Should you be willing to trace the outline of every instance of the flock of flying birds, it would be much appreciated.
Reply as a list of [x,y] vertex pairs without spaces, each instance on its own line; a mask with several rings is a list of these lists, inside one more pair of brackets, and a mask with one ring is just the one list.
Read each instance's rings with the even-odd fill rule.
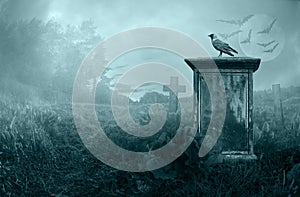
[[[273,40],[266,43],[255,43],[259,46],[263,47],[263,52],[267,53],[271,53],[278,47],[279,43],[278,41],[276,44],[276,40]],[[231,24],[239,27],[239,28],[243,26],[248,20],[254,16],[255,15],[249,15],[241,19],[235,20],[216,20],[219,22]],[[222,33],[218,33],[219,36],[225,41],[232,37],[237,35],[242,32],[242,30],[238,30],[228,34]],[[256,34],[269,34],[271,31],[277,19],[274,19],[266,28],[260,31],[256,32]],[[248,35],[246,39],[240,42],[240,44],[246,44],[251,43],[251,38],[253,32],[251,28],[248,33]],[[272,45],[273,44],[274,44],[273,47],[266,49],[264,49]]]

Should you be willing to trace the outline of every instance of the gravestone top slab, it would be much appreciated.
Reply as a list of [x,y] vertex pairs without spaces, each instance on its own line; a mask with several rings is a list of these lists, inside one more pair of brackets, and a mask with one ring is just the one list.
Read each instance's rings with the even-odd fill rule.
[[210,58],[206,57],[208,58],[191,58],[183,60],[194,70],[197,70],[210,69],[214,68],[214,64],[218,66],[218,69],[235,69],[239,70],[243,69],[250,70],[254,72],[258,69],[261,61],[262,60],[258,58],[242,57],[224,57]]

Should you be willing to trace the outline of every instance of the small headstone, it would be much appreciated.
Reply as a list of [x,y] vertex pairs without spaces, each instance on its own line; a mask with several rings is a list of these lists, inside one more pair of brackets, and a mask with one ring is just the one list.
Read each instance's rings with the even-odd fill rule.
[[169,92],[169,112],[174,113],[176,113],[178,109],[178,93],[181,93],[186,92],[186,87],[182,85],[179,85],[179,78],[175,76],[172,76],[170,79],[170,84],[168,85],[164,85],[163,87],[163,91]]
[[280,84],[274,84],[272,85],[272,89],[274,100],[274,110],[275,120],[276,120],[278,124],[277,123],[278,128],[284,127],[284,119],[282,105],[281,95],[281,91]]

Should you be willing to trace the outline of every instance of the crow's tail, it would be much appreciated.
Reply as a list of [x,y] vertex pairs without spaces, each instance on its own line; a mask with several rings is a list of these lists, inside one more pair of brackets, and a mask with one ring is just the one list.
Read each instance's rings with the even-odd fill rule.
[[233,52],[238,54],[238,52],[234,49],[230,47],[228,48]]

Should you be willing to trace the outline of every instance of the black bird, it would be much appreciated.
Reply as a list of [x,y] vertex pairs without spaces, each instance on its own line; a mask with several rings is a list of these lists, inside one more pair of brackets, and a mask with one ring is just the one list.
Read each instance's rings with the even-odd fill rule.
[[269,33],[271,30],[277,19],[274,19],[270,25],[268,27],[261,31],[257,32],[257,34],[269,34]]
[[222,56],[222,53],[229,54],[227,55],[234,56],[231,52],[237,53],[238,55],[238,52],[234,49],[229,46],[230,45],[218,39],[216,35],[214,34],[209,34],[211,35],[207,35],[211,38],[211,42],[213,46],[216,50],[220,51],[219,57]]
[[237,30],[239,31],[235,31],[231,33],[227,34],[222,33],[218,33],[220,37],[222,37],[223,40],[226,40],[242,32],[241,30]]
[[236,25],[240,27],[244,24],[251,18],[255,15],[252,14],[250,15],[249,15],[241,19],[235,20],[224,20],[222,19],[216,21],[226,23],[230,24],[235,25]]
[[255,43],[258,45],[264,47],[266,47],[270,45],[276,41],[274,40],[272,41],[271,41],[267,43]]
[[272,47],[271,49],[266,50],[262,51],[266,53],[271,53],[276,49],[279,44],[278,42],[277,44]]
[[239,43],[243,44],[250,43],[251,42],[251,38],[252,30],[251,28],[248,33],[248,37],[244,40]]

